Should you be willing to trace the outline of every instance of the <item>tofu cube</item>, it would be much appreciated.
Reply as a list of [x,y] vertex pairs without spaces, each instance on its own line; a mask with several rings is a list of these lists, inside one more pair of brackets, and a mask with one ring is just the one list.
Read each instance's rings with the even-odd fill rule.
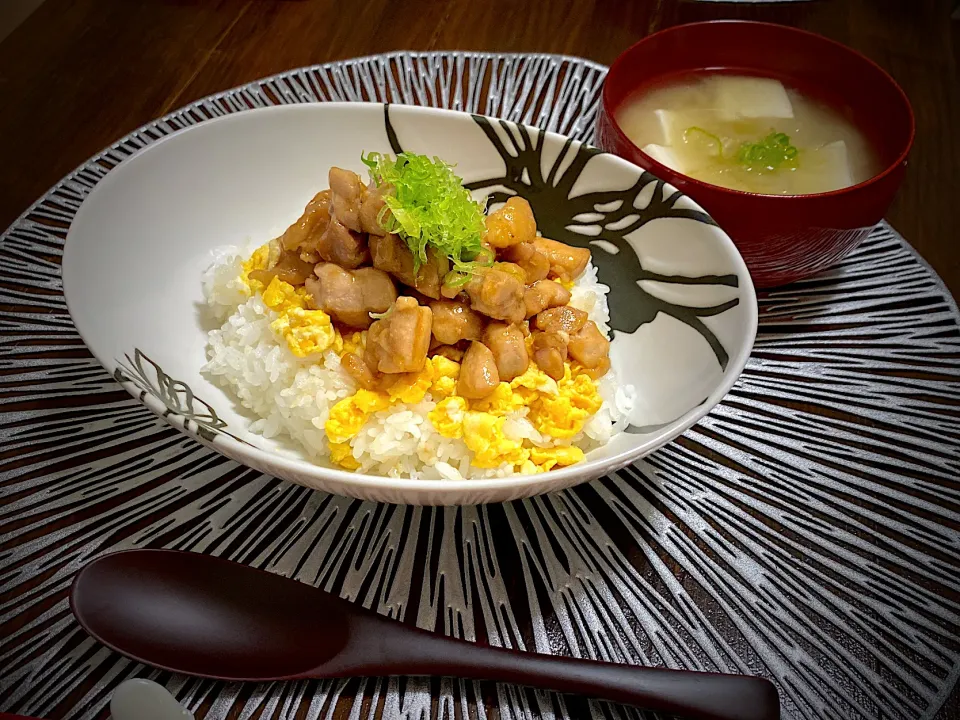
[[792,106],[783,84],[776,79],[756,77],[717,75],[706,79],[713,98],[713,103],[724,120],[733,120],[744,118],[767,118],[788,119],[794,117]]

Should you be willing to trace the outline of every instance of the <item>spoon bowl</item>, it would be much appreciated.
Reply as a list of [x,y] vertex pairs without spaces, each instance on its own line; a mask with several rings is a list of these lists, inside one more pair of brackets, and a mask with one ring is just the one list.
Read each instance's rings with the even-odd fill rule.
[[88,564],[77,576],[71,594],[72,609],[81,625],[104,644],[141,662],[177,672],[233,681],[298,677],[336,656],[347,644],[350,612],[354,609],[347,601],[278,575],[262,572],[231,562],[194,553],[157,551],[133,551],[113,554]]
[[284,577],[211,556],[168,550],[133,550],[103,556],[86,565],[75,578],[70,597],[71,608],[84,629],[107,646],[138,661],[175,672],[231,681],[262,681],[357,676],[410,675],[442,675],[509,682],[594,696],[699,720],[779,720],[779,698],[773,683],[758,677],[651,668],[543,655],[482,646],[413,628],[315,588]]

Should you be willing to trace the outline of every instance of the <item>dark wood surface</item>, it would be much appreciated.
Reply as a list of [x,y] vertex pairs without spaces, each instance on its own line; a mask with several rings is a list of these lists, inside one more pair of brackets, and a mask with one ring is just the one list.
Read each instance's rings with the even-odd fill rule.
[[155,117],[211,93],[298,66],[397,49],[457,49],[569,53],[608,63],[638,38],[665,26],[702,19],[737,17],[786,23],[816,31],[854,47],[885,67],[905,89],[917,113],[917,137],[907,177],[888,218],[940,274],[955,295],[960,293],[960,220],[954,206],[960,194],[960,83],[957,72],[960,22],[950,20],[951,0],[820,0],[755,6],[650,0],[361,0],[349,14],[340,0],[48,0],[0,45],[0,227],[5,227],[61,177],[109,143]]
[[[907,177],[887,218],[932,265],[955,295],[960,294],[960,224],[955,207],[960,199],[960,22],[950,20],[950,0],[820,0],[755,6],[651,0],[365,0],[355,3],[331,0],[48,0],[0,45],[0,227],[6,227],[54,183],[100,149],[144,123],[203,96],[293,67],[398,49],[453,49],[566,53],[608,63],[633,42],[654,30],[681,22],[726,17],[757,19],[799,26],[844,42],[877,61],[903,86],[917,113],[917,137]],[[960,719],[960,697],[955,690],[938,718]]]

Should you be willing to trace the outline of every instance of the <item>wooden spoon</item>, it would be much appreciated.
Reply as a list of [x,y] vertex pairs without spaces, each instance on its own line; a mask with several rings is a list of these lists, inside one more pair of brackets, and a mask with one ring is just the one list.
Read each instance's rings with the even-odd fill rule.
[[758,677],[652,668],[558,657],[483,646],[416,629],[297,581],[211,556],[167,550],[133,550],[103,556],[86,565],[78,574],[71,589],[71,609],[85,630],[105,645],[140,662],[176,672],[231,681],[259,681],[356,676],[425,675],[494,680],[592,696],[699,720],[779,720],[779,696],[770,681]]

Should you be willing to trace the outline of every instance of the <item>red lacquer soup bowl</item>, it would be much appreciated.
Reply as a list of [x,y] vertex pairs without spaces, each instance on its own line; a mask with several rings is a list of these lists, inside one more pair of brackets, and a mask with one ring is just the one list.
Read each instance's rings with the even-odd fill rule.
[[[883,217],[901,183],[914,134],[914,118],[908,99],[893,79],[876,64],[843,45],[814,34],[780,25],[742,21],[714,21],[673,27],[646,37],[623,53],[611,67],[604,85],[597,137],[598,145],[639,165],[694,198],[734,240],[758,287],[771,287],[807,277],[829,267],[854,249]],[[625,135],[615,120],[618,109],[634,95],[679,77],[717,71],[772,77],[841,111],[866,137],[875,150],[883,170],[865,182],[836,191],[806,195],[767,195],[731,190],[696,180],[670,169],[647,155]]]

